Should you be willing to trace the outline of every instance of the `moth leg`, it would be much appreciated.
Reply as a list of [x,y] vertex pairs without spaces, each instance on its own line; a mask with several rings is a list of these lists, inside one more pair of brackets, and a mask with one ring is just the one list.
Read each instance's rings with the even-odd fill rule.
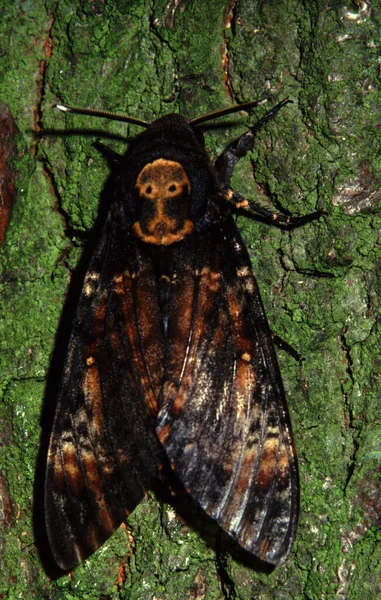
[[215,169],[217,170],[221,183],[227,187],[229,184],[235,166],[240,159],[253,149],[255,136],[260,129],[278,113],[281,108],[292,101],[287,98],[279,103],[267,113],[252,127],[238,138],[229,144],[217,159],[215,165]]
[[276,334],[272,332],[271,334],[273,342],[279,348],[285,350],[288,354],[294,358],[294,360],[300,363],[304,361],[305,359],[296,349],[283,339],[281,338]]
[[292,229],[318,219],[325,214],[324,211],[320,210],[301,216],[293,216],[278,212],[274,212],[258,203],[248,199],[231,189],[227,189],[225,192],[225,199],[230,203],[238,210],[245,210],[246,215],[252,215],[269,224],[278,224],[284,229]]

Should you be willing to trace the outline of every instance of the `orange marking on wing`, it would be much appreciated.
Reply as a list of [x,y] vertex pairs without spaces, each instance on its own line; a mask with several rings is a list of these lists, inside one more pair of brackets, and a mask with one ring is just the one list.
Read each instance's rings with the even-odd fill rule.
[[[63,467],[61,460],[61,456],[59,452],[55,452],[54,457],[53,467],[54,473],[54,487],[56,491],[62,493],[65,489],[65,475]],[[51,459],[49,455],[49,463]]]
[[115,529],[115,525],[105,500],[104,488],[104,484],[100,475],[98,462],[93,454],[88,452],[82,452],[81,456],[88,489],[94,494],[97,505],[97,511],[99,515],[99,519],[103,528],[110,532]]
[[81,458],[86,476],[89,488],[95,492],[99,487],[100,482],[98,470],[98,465],[95,457],[93,453],[89,452],[82,451]]
[[213,271],[209,267],[204,267],[201,272],[201,285],[206,286],[207,290],[214,292],[218,291],[220,285],[221,273]]
[[264,447],[263,454],[259,471],[256,478],[256,482],[259,487],[263,489],[268,489],[271,484],[272,480],[277,469],[277,456],[279,444],[279,438],[272,438],[265,441]]
[[[147,289],[150,278],[140,277],[137,282],[141,281],[143,292],[137,287],[136,294],[144,293],[144,298],[138,303],[139,309],[139,329],[135,318],[134,295],[132,288],[132,277],[126,272],[123,276],[123,282],[119,281],[122,307],[125,318],[125,329],[134,359],[133,368],[139,376],[139,380],[147,407],[152,414],[156,416],[158,409],[157,396],[160,389],[162,374],[162,351],[159,346],[151,343],[161,339],[161,334],[157,332],[152,333],[152,326],[158,326],[158,319],[152,318],[152,310],[156,303],[149,303],[149,288]],[[120,347],[120,338],[113,338],[113,344],[116,348]],[[151,309],[151,318],[148,316]]]
[[204,267],[200,274],[199,289],[197,307],[197,313],[195,318],[193,335],[195,339],[202,341],[204,338],[208,329],[207,315],[215,309],[215,300],[220,288],[220,274],[211,270],[209,267]]
[[[144,380],[147,386],[152,386],[155,397],[159,396],[163,381],[164,367],[164,346],[162,328],[162,318],[157,296],[158,292],[155,278],[148,273],[143,272],[137,281],[136,292],[136,315],[137,325],[141,342],[141,353],[145,370]],[[151,409],[156,415],[157,407],[156,399],[152,405],[151,401]],[[147,375],[147,370],[149,373],[149,381]]]
[[168,338],[172,341],[169,345],[166,361],[166,380],[163,385],[162,396],[164,405],[170,403],[174,400],[183,381],[183,377],[193,369],[193,355],[188,346],[192,337],[198,339],[200,339],[196,324],[192,321],[196,281],[192,268],[187,268],[182,271],[180,279],[174,278],[171,283],[173,287],[173,297],[175,300],[172,304],[168,322]]
[[[254,416],[254,406],[251,406],[251,399],[255,390],[256,382],[255,372],[251,366],[250,361],[241,359],[236,362],[236,372],[234,380],[234,393],[233,398],[235,410],[235,420],[238,424],[246,422],[248,418],[253,418]],[[248,410],[250,410],[250,417],[249,417]]]
[[172,411],[174,415],[178,415],[182,412],[187,401],[189,397],[189,389],[192,382],[190,377],[183,377],[181,384],[181,388],[176,397],[173,403],[172,407]]
[[98,281],[100,276],[99,273],[95,272],[88,272],[86,276],[84,281],[83,290],[86,296],[90,297],[94,292],[95,290],[94,284]]
[[119,275],[115,275],[113,279],[114,289],[115,293],[116,293],[119,295],[124,293],[123,276],[122,274],[117,274]]
[[56,482],[56,475],[61,469],[60,478],[63,475],[72,494],[79,497],[82,496],[85,490],[85,486],[81,470],[78,459],[76,447],[71,442],[65,442],[62,449],[63,467],[59,456],[56,456],[55,477],[55,484]]
[[148,387],[149,383],[148,378],[145,383],[146,383],[145,396],[145,401],[149,411],[153,416],[156,416],[158,412],[158,405],[157,398],[151,389]]
[[244,460],[241,466],[240,472],[235,485],[237,492],[241,493],[245,493],[251,483],[253,472],[253,466],[255,459],[257,451],[256,446],[255,448],[247,449],[245,455]]
[[293,461],[293,457],[287,454],[287,447],[284,445],[282,445],[280,457],[278,459],[276,476],[280,487],[288,487],[290,480],[290,466]]
[[266,557],[268,553],[270,546],[270,541],[266,538],[262,540],[260,544],[260,548],[258,553],[258,557],[263,560],[266,560]]
[[103,296],[94,316],[94,321],[92,329],[91,341],[87,344],[85,356],[86,368],[84,372],[82,384],[86,403],[91,409],[94,426],[95,426],[101,435],[103,428],[102,399],[100,377],[96,358],[99,353],[99,343],[103,338],[105,326],[106,305],[107,299],[107,292]]
[[86,542],[90,547],[97,550],[102,543],[102,538],[100,538],[99,534],[99,530],[97,526],[91,523],[86,527]]
[[287,473],[288,475],[289,467],[289,459],[286,448],[283,444],[281,451],[281,455],[278,461],[278,470],[280,471],[280,475]]
[[158,437],[160,441],[164,446],[169,436],[171,431],[171,427],[170,424],[166,424],[159,430],[157,432]]
[[83,387],[86,403],[91,408],[92,418],[92,425],[97,431],[98,435],[102,435],[103,429],[102,395],[100,375],[98,368],[94,363],[86,369],[83,378]]
[[241,280],[241,284],[244,290],[250,295],[254,294],[257,290],[257,288],[253,272],[246,266],[237,269],[237,277]]
[[[232,288],[227,288],[227,297],[229,305],[229,313],[231,320],[234,338],[238,353],[240,351],[241,360],[248,364],[250,358],[253,354],[253,341],[248,335],[248,326],[243,317],[242,308],[237,296]],[[254,379],[255,376],[253,370],[252,369],[251,374]]]

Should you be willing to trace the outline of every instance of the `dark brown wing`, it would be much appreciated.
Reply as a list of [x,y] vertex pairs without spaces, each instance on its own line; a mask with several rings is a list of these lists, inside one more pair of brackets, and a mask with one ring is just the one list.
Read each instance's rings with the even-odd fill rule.
[[94,255],[90,268],[85,280],[72,332],[48,455],[45,495],[45,505],[47,532],[53,554],[58,565],[66,570],[81,562],[103,543],[135,507],[157,475],[158,467],[164,459],[164,454],[155,434],[152,415],[157,411],[157,398],[162,381],[163,365],[163,348],[162,331],[155,284],[151,263],[140,254],[137,243],[126,234],[116,231],[116,225],[110,217]]
[[241,546],[266,562],[277,564],[286,558],[295,536],[298,512],[298,473],[290,425],[283,388],[270,333],[248,256],[233,220],[229,219],[225,225],[210,228],[210,236],[197,241],[197,251],[189,249],[188,255],[197,257],[189,269],[179,269],[174,280],[168,312],[168,337],[165,378],[157,426],[157,432],[175,472],[189,493],[222,528],[236,538]]

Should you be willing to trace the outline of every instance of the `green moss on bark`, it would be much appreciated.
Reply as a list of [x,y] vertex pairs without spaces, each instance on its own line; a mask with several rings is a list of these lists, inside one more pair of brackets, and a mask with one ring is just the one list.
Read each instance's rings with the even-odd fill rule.
[[[380,595],[380,466],[381,462],[380,359],[380,164],[379,2],[349,6],[339,2],[235,2],[187,0],[172,15],[166,1],[100,1],[85,4],[70,0],[64,3],[35,2],[4,6],[0,26],[0,100],[7,103],[22,134],[20,145],[30,150],[19,158],[18,196],[1,255],[1,404],[0,485],[3,503],[0,594],[7,598],[111,598],[187,598],[294,599],[342,598],[372,600]],[[32,521],[33,479],[39,443],[39,418],[44,396],[44,386],[70,274],[79,260],[80,247],[69,235],[70,227],[87,231],[93,224],[108,171],[104,161],[91,145],[101,129],[114,135],[135,135],[134,127],[59,114],[52,108],[56,102],[114,110],[149,120],[169,112],[182,112],[190,117],[240,101],[247,101],[269,94],[272,103],[288,95],[294,100],[259,136],[252,155],[240,164],[234,179],[235,189],[255,199],[300,215],[320,207],[327,212],[321,220],[289,233],[240,218],[272,328],[306,358],[301,365],[281,350],[280,361],[294,427],[301,472],[301,518],[296,543],[288,563],[269,574],[258,573],[228,556],[223,569],[197,530],[181,523],[174,510],[149,496],[104,547],[69,577],[50,582],[41,565],[34,544]],[[207,133],[207,146],[213,156],[266,110],[263,106],[248,118],[229,118],[230,124]],[[40,139],[31,133],[41,127],[57,131]],[[121,153],[126,146],[122,140],[105,140]]]

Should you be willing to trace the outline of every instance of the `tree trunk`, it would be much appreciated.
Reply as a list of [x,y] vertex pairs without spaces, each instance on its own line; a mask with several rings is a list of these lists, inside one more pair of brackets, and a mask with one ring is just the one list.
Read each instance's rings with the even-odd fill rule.
[[[3,183],[15,201],[8,226],[9,204],[2,191],[0,226],[6,237],[1,250],[1,321],[0,488],[2,496],[0,598],[220,599],[374,599],[381,596],[380,472],[381,450],[379,295],[380,291],[380,47],[380,2],[324,2],[231,0],[115,0],[36,2],[3,4],[1,23],[1,66],[0,97],[5,121],[0,162]],[[297,216],[322,208],[323,218],[290,232],[239,217],[272,330],[305,357],[301,363],[283,349],[278,352],[298,451],[301,482],[301,512],[297,538],[286,564],[264,572],[240,561],[232,551],[219,556],[192,522],[182,522],[173,508],[150,493],[126,522],[96,554],[68,575],[53,580],[48,566],[40,561],[39,517],[44,466],[38,458],[55,400],[51,392],[59,378],[65,334],[61,314],[69,285],[74,285],[84,243],[79,232],[88,233],[94,223],[108,171],[106,162],[92,144],[98,136],[120,153],[127,147],[123,137],[136,135],[138,127],[59,113],[54,107],[56,103],[121,112],[149,121],[172,111],[190,117],[267,96],[269,102],[247,115],[228,116],[207,132],[207,149],[212,157],[285,96],[294,100],[258,135],[253,152],[238,165],[232,184],[240,194]]]

